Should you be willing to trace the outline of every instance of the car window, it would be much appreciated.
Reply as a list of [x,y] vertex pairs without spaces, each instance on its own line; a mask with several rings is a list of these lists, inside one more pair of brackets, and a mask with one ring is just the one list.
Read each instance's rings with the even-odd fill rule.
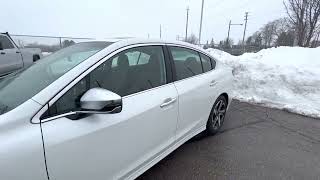
[[190,50],[185,48],[177,47],[170,47],[171,54],[172,54],[176,70],[177,80],[179,80],[191,77],[202,73],[203,72],[201,63],[199,55],[196,51]]
[[56,76],[57,75],[66,73],[69,69],[75,65],[73,64],[78,64],[84,60],[82,59],[86,59],[88,58],[97,52],[96,50],[88,50],[90,51],[79,52],[69,55],[71,56],[64,57],[59,61],[54,62],[51,66],[48,67],[48,71],[50,71],[52,75]]
[[[129,64],[130,66],[137,65],[147,64],[150,58],[150,55],[147,54],[142,52],[136,51],[132,52],[127,52],[126,54],[128,57]],[[118,57],[116,57],[112,62],[112,67],[116,67],[118,62]]]
[[23,69],[10,75],[5,78],[0,78],[0,115],[5,113],[13,109],[28,100],[58,79],[59,78],[79,64],[103,49],[108,46],[112,44],[108,42],[87,42],[83,43],[79,43],[60,50],[42,59],[27,69]]
[[210,58],[212,67],[212,69],[215,69],[216,67],[216,60],[212,58]]
[[212,70],[211,61],[211,59],[207,56],[200,53],[201,60],[202,62],[203,70],[204,72],[208,72],[208,71]]
[[12,43],[9,39],[8,37],[0,35],[0,43],[2,44],[2,48],[5,49],[13,49],[14,47]]
[[165,61],[162,46],[148,46],[146,47],[139,47],[130,49],[120,53],[106,61],[90,73],[83,79],[80,81],[58,100],[49,110],[49,114],[50,116],[64,113],[79,109],[80,107],[80,98],[86,91],[92,88],[99,87],[109,90],[123,97],[129,95],[146,90],[166,84],[166,74]]
[[[100,75],[101,77],[97,76],[93,78],[101,82],[103,88],[110,90],[122,96],[128,95],[162,85],[166,83],[166,74],[164,56],[163,51],[161,46],[149,46],[143,47],[133,48],[119,54],[112,58],[103,65],[103,68],[98,68],[92,75]],[[111,62],[111,68],[108,67]]]

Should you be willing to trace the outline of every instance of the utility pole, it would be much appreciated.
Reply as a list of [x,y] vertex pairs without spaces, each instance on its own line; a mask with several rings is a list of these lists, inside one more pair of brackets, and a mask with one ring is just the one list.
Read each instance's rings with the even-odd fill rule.
[[189,14],[189,10],[190,10],[188,5],[187,9],[187,13],[186,22],[186,28],[185,32],[186,30],[185,37],[185,41],[187,41],[188,35],[188,28]]
[[160,40],[162,37],[162,28],[160,23]]
[[201,36],[202,28],[203,14],[204,4],[204,0],[202,0],[202,4],[201,15],[200,23],[199,36],[199,46],[201,43]]
[[231,19],[229,22],[228,32],[227,39],[227,44],[229,44],[230,31],[231,27]]
[[250,13],[246,12],[245,15],[245,24],[243,36],[243,42],[242,40],[243,49],[244,53],[246,50],[245,43],[246,29],[247,29],[248,15]]
[[229,23],[228,32],[227,40],[227,44],[229,44],[230,34],[231,26],[234,25],[242,26],[244,24],[234,24],[230,23],[232,22],[230,19]]

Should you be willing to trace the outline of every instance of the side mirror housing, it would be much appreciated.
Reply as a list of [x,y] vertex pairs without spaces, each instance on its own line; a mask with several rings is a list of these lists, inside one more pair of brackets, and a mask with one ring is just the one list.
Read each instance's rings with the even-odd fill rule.
[[99,88],[94,88],[89,90],[81,97],[80,102],[81,109],[78,113],[87,114],[105,114],[116,113],[121,112],[122,108],[122,97],[117,94],[105,89]]
[[80,109],[51,117],[40,119],[43,121],[50,121],[64,117],[68,117],[69,119],[76,120],[80,119],[87,116],[91,114],[109,114],[120,113],[122,110],[122,100],[121,96],[117,95],[117,94],[105,89],[99,88],[94,88],[89,90],[81,97],[80,102]]

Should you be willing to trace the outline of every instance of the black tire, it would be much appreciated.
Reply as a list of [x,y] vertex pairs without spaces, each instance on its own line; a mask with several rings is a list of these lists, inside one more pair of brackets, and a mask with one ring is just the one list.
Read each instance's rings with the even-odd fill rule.
[[40,58],[40,56],[36,54],[37,55],[33,55],[33,62],[35,62],[39,60]]
[[224,96],[220,96],[216,101],[213,106],[207,123],[206,132],[209,135],[213,135],[217,134],[220,130],[224,122],[226,114],[227,104],[228,106],[226,98]]

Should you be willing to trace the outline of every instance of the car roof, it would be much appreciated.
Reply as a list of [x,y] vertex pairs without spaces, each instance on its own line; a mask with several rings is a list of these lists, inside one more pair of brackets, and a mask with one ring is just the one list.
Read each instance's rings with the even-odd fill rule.
[[[193,45],[192,44],[180,41],[165,40],[161,39],[138,38],[129,38],[127,39],[121,39],[116,42],[120,42],[123,43],[127,45],[140,44],[149,44],[156,43],[171,44],[175,44],[185,46],[195,46]],[[197,45],[196,47],[198,48]]]
[[115,47],[119,48],[132,45],[141,44],[158,44],[175,45],[182,46],[191,48],[204,53],[207,54],[201,47],[185,42],[181,41],[168,40],[158,39],[140,38],[121,38],[123,39],[115,38],[112,38],[108,39],[102,39],[90,40],[90,42],[101,41],[110,42],[114,44],[111,46],[117,46]]

